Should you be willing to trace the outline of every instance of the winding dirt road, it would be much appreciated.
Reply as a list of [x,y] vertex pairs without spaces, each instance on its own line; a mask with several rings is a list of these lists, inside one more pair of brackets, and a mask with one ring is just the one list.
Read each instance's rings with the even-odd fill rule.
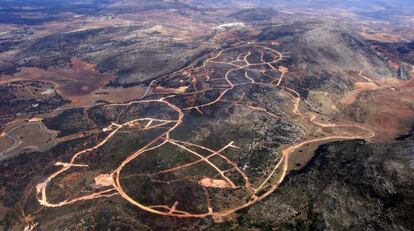
[[[109,127],[102,129],[109,134],[103,140],[93,147],[75,153],[68,163],[55,163],[61,168],[36,185],[38,201],[43,207],[60,207],[83,201],[104,197],[119,196],[139,208],[148,212],[164,216],[170,216],[186,218],[204,218],[209,216],[220,217],[228,215],[247,207],[268,196],[277,189],[288,173],[289,155],[306,145],[316,143],[325,143],[336,140],[369,139],[376,135],[371,129],[355,123],[343,124],[324,123],[318,122],[316,115],[308,116],[301,112],[301,104],[302,100],[299,93],[293,89],[282,85],[289,69],[282,66],[275,67],[284,57],[283,53],[261,44],[250,44],[241,46],[227,48],[220,51],[204,61],[202,65],[196,68],[190,67],[182,71],[193,83],[191,87],[187,86],[189,90],[163,96],[157,99],[145,100],[147,93],[157,84],[156,80],[152,81],[143,97],[139,100],[123,104],[110,104],[106,106],[127,106],[138,104],[155,103],[169,108],[176,113],[174,119],[160,119],[149,117],[135,119],[124,123],[113,122]],[[254,187],[249,178],[238,165],[223,154],[227,149],[239,149],[233,141],[218,150],[213,150],[207,147],[172,138],[172,132],[181,125],[187,112],[192,110],[196,110],[202,113],[203,108],[209,107],[219,102],[240,104],[242,100],[238,102],[227,101],[222,98],[236,87],[244,85],[257,85],[277,88],[289,94],[292,98],[292,114],[299,122],[304,120],[320,128],[329,128],[340,131],[345,128],[352,128],[358,131],[353,135],[348,136],[335,134],[320,138],[308,139],[291,146],[283,147],[280,151],[280,157],[269,171],[268,175]],[[205,163],[214,170],[221,181],[207,181],[214,186],[214,182],[220,186],[227,185],[231,188],[244,188],[249,194],[249,199],[241,204],[221,210],[214,210],[206,190],[207,206],[208,210],[204,213],[193,213],[179,209],[179,202],[169,205],[145,205],[130,196],[124,188],[121,180],[132,176],[122,176],[122,172],[127,165],[144,153],[161,147],[166,144],[173,145],[193,155],[197,160],[160,171],[152,173],[152,175],[170,173],[202,163]],[[107,143],[122,129],[133,125],[138,122],[146,123],[145,127],[140,130],[147,130],[162,126],[170,126],[167,130],[123,160],[110,174],[112,179],[112,186],[98,192],[57,202],[48,201],[48,187],[51,182],[71,168],[88,168],[88,166],[77,162],[82,155],[95,151]],[[206,102],[181,108],[172,103],[172,99],[185,95],[195,97],[201,93],[205,93],[211,91],[220,91],[217,97]],[[225,81],[226,85],[216,86],[212,83],[210,89],[197,89],[195,82],[200,81],[211,83],[217,80],[210,77],[211,69],[215,65],[224,65],[230,68],[220,80]],[[281,74],[270,82],[261,82],[249,75],[249,71],[262,71],[264,67],[274,72]],[[241,49],[252,49],[246,52],[242,52],[230,62],[220,60],[227,51],[237,51]],[[219,157],[231,166],[231,169],[222,170],[209,160],[213,157]],[[238,185],[225,174],[229,171],[235,171],[243,177],[243,185]],[[235,71],[244,71],[244,81],[233,83],[230,77]],[[247,105],[246,108],[276,117],[276,115],[261,107],[251,105]],[[260,62],[252,63],[249,60],[254,51],[261,51]],[[197,148],[209,152],[206,157],[191,148]],[[207,186],[205,179],[200,185]],[[265,56],[273,58],[266,61]]]
[[[56,138],[57,134],[54,132],[46,128],[44,124],[40,121],[30,121],[22,124],[14,127],[9,130],[4,131],[3,135],[13,141],[12,145],[6,149],[0,152],[0,161],[5,160],[3,159],[9,158],[10,153],[11,153],[15,150],[20,147],[20,145],[24,144],[24,142],[12,136],[12,133],[18,129],[27,126],[34,126],[32,125],[38,126],[39,130],[52,136],[52,140],[56,145]],[[37,149],[39,148],[37,147],[33,147],[33,148]]]

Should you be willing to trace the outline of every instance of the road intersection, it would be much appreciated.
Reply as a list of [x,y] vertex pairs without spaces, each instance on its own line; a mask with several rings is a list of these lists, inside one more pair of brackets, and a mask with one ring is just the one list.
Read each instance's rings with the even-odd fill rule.
[[[343,124],[326,123],[318,122],[315,114],[310,116],[301,111],[301,95],[293,89],[283,85],[289,71],[287,67],[281,66],[276,66],[284,57],[284,53],[278,51],[273,48],[260,44],[248,44],[224,49],[207,59],[198,67],[190,67],[183,70],[183,74],[187,76],[191,83],[185,92],[176,92],[169,94],[163,94],[147,99],[151,88],[157,85],[157,81],[153,80],[144,95],[138,100],[122,104],[109,104],[105,106],[118,106],[127,108],[133,105],[155,104],[168,108],[174,112],[174,118],[166,119],[161,119],[153,117],[143,117],[124,122],[113,121],[111,125],[102,130],[109,135],[93,147],[75,153],[68,163],[55,163],[61,168],[50,175],[36,186],[38,202],[45,207],[60,207],[84,201],[106,197],[119,196],[139,208],[154,214],[186,218],[222,217],[252,205],[268,196],[277,189],[288,173],[289,156],[306,145],[316,143],[325,143],[336,140],[369,139],[376,135],[371,129],[355,123]],[[291,112],[298,120],[304,120],[318,128],[330,128],[334,130],[340,130],[344,128],[353,128],[356,132],[352,135],[339,135],[334,133],[329,136],[314,138],[309,138],[293,145],[280,148],[280,157],[261,182],[252,182],[244,172],[242,168],[224,154],[228,149],[240,149],[235,142],[231,142],[216,151],[204,146],[174,139],[172,132],[181,126],[184,118],[189,111],[194,110],[202,113],[203,109],[221,102],[226,103],[241,104],[242,98],[239,102],[224,100],[226,95],[238,86],[255,85],[275,88],[285,92],[290,96],[293,102]],[[178,201],[171,205],[146,205],[135,199],[125,190],[122,180],[132,176],[121,175],[125,167],[143,154],[161,147],[167,144],[172,145],[193,155],[197,160],[145,175],[149,177],[156,175],[170,173],[204,163],[217,173],[217,180],[204,178],[199,185],[214,187],[217,183],[217,187],[244,188],[249,195],[249,199],[244,202],[222,210],[215,210],[211,205],[208,193],[206,191],[206,202],[208,210],[202,213],[180,210],[180,202]],[[78,197],[66,199],[62,201],[52,202],[48,200],[48,192],[50,183],[70,169],[75,168],[89,168],[78,161],[82,155],[96,151],[112,139],[122,128],[131,127],[138,122],[146,125],[138,129],[145,130],[168,126],[168,129],[154,139],[137,150],[120,163],[110,175],[112,180],[112,187],[106,188],[101,191]],[[193,99],[193,105],[179,107],[172,102],[178,97],[193,97],[218,90],[218,95],[206,102],[198,103]],[[214,69],[214,65],[224,65],[230,68],[219,80],[226,83],[218,86],[214,84],[215,79],[210,76]],[[249,71],[259,72],[267,78],[265,68],[280,75],[271,81],[261,81],[249,75]],[[267,109],[256,105],[245,105],[248,109],[274,117],[279,117]],[[243,184],[239,185],[232,181],[226,174],[230,171],[235,171],[243,177]],[[229,169],[221,169],[209,160],[214,157],[219,157],[232,167]],[[228,62],[222,60],[227,52],[239,52],[238,56]],[[239,71],[244,72],[242,76],[244,80],[233,82],[230,76]],[[260,50],[260,62],[251,62],[252,53]],[[200,81],[210,83],[210,88],[198,89],[196,83]],[[203,155],[197,152],[195,148],[206,151],[209,155]]]

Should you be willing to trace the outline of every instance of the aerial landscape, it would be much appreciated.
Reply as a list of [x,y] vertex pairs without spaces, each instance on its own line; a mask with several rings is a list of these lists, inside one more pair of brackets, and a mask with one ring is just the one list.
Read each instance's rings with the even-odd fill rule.
[[0,5],[0,230],[317,230],[414,230],[414,2],[410,0],[251,0],[1,0]]

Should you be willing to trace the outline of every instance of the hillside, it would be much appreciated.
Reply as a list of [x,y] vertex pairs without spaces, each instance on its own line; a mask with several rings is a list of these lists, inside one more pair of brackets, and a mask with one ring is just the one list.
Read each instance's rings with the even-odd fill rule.
[[0,230],[11,231],[75,230],[240,230],[244,231],[279,230],[412,230],[414,212],[414,137],[414,17],[410,1],[378,0],[326,1],[202,0],[73,0],[9,0],[0,2]]

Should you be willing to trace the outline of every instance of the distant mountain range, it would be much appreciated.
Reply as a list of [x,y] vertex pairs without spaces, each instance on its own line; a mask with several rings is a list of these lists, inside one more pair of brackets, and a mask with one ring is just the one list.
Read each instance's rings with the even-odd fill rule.
[[208,1],[194,0],[196,1],[190,1],[197,4],[201,3],[213,4],[211,5],[218,4],[222,5],[225,4],[237,4],[244,5],[253,4],[257,6],[264,7],[273,7],[277,8],[282,7],[301,7],[316,8],[320,9],[320,7],[337,8],[345,8],[354,11],[375,11],[382,10],[399,9],[403,9],[407,7],[414,7],[414,1],[410,0],[349,0],[345,1],[341,0],[305,0],[307,1],[299,0],[255,0],[251,1],[239,0],[206,0]]

